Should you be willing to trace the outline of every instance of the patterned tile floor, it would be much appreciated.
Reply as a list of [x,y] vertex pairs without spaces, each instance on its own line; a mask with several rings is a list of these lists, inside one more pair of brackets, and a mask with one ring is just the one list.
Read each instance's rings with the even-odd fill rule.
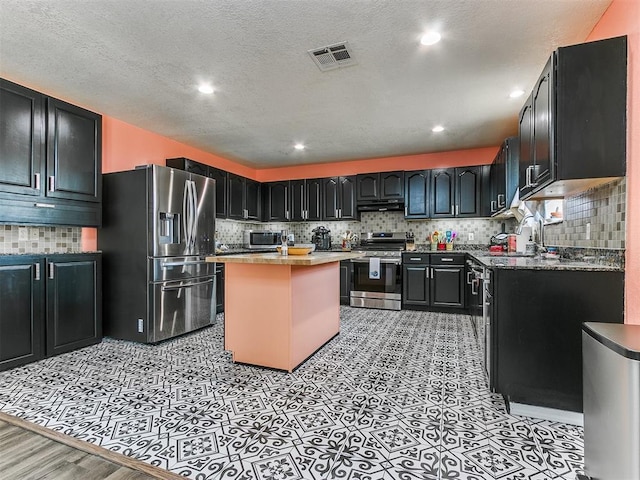
[[341,307],[341,333],[292,374],[231,363],[229,353],[223,351],[223,331],[221,318],[216,326],[151,347],[106,338],[102,344],[0,373],[0,410],[44,426],[195,479],[274,480],[319,479],[388,480],[574,479],[583,469],[583,429],[563,424],[508,415],[501,398],[488,390],[469,320],[467,316],[405,311],[397,312]]

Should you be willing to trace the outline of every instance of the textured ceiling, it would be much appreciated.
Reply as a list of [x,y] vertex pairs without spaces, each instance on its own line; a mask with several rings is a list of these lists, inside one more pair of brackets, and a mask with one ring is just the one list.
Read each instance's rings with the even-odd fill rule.
[[[530,91],[550,52],[559,46],[583,42],[612,0],[103,0],[0,0],[0,75],[100,112],[254,168],[422,153],[497,145],[517,131],[517,114],[525,98],[511,99],[507,95],[515,86]],[[309,57],[307,50],[347,40],[358,64],[322,73]],[[418,44],[422,32],[435,27],[442,33],[442,42],[429,48]],[[210,81],[217,91],[210,97],[196,91],[199,81]],[[301,152],[293,150],[294,142],[304,142],[308,148]],[[430,131],[436,123],[447,129],[438,135]]]

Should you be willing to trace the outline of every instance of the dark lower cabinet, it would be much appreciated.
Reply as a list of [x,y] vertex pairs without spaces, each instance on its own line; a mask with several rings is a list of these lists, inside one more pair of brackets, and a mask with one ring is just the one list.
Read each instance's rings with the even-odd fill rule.
[[557,409],[582,412],[582,356],[581,327],[583,322],[623,323],[624,272],[611,271],[523,270],[493,269],[493,318],[492,332],[495,349],[495,389],[511,402]]
[[352,263],[348,260],[340,262],[340,304],[350,305],[350,296],[352,276]]
[[0,261],[0,371],[39,360],[44,358],[44,305],[43,258],[38,256],[1,256]]
[[101,254],[62,254],[49,256],[35,255],[16,255],[0,257],[0,371],[101,342],[102,333]]
[[216,313],[220,313],[224,312],[225,281],[224,278],[224,263],[217,263],[215,272],[216,276]]
[[403,294],[402,298],[403,306],[408,309],[453,309],[457,311],[465,307],[465,285],[464,281],[465,263],[465,254],[455,253],[439,253],[435,254],[417,253],[404,253],[403,258]]
[[101,255],[61,255],[47,258],[46,301],[46,353],[48,357],[98,343],[102,337],[101,278]]
[[421,306],[426,307],[430,305],[430,268],[428,264],[412,264],[403,266],[403,305],[408,306]]

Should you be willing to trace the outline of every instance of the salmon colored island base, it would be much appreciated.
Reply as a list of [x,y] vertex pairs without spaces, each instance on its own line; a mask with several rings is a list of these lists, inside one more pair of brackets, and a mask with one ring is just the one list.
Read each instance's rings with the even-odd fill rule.
[[232,351],[233,361],[284,370],[291,372],[340,331],[339,306],[339,261],[325,264],[308,266],[228,263],[225,267],[225,350]]

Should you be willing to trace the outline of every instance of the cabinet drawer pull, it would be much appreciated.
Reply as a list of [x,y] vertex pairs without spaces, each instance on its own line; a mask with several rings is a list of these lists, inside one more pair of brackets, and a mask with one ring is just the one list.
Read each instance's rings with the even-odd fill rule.
[[55,176],[49,176],[49,187],[48,187],[50,192],[54,192],[55,190]]
[[452,258],[441,258],[441,261],[444,262],[452,262],[455,260]]
[[35,202],[34,207],[39,208],[55,208],[55,205],[53,204],[40,203],[36,203]]
[[423,259],[420,257],[411,257],[410,260],[413,261],[420,261]]
[[40,173],[35,173],[34,175],[34,179],[35,189],[38,190],[40,189]]

